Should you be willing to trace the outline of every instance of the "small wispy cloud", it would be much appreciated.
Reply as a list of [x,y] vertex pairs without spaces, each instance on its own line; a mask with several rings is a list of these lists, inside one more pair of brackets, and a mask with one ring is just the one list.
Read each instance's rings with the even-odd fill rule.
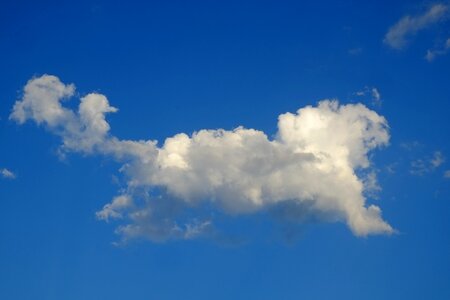
[[377,103],[379,103],[381,100],[381,95],[378,90],[377,88],[373,88],[371,89],[372,99]]
[[435,49],[431,49],[427,50],[427,52],[425,56],[425,59],[430,62],[432,62],[436,57],[444,55],[448,53],[450,49],[450,38],[448,38],[445,43],[441,48]]
[[411,162],[411,166],[410,173],[414,175],[421,176],[432,172],[438,168],[445,162],[445,158],[441,152],[439,151],[435,151],[432,157],[431,157],[420,159],[415,160]]
[[450,179],[450,170],[446,170],[444,173],[444,178]]
[[435,168],[439,167],[440,166],[445,162],[445,158],[444,157],[440,151],[436,151],[433,156],[431,160],[430,161],[431,165]]
[[377,106],[381,106],[382,102],[381,95],[379,91],[376,87],[370,87],[366,86],[361,90],[356,92],[355,95],[359,97],[370,97],[371,103],[372,105]]
[[9,179],[14,179],[16,178],[16,174],[9,170],[5,168],[2,168],[1,167],[0,172],[1,177]]
[[400,50],[404,48],[407,44],[410,37],[414,35],[418,32],[444,19],[448,16],[449,9],[448,5],[442,3],[438,3],[431,6],[426,11],[421,14],[414,16],[407,15],[403,17],[395,24],[389,29],[384,38],[383,42],[392,48]]
[[353,55],[353,56],[360,55],[362,53],[363,49],[360,47],[355,47],[357,48],[352,48],[348,50],[348,54]]
[[413,141],[411,142],[404,142],[400,143],[400,147],[408,151],[411,151],[418,148],[423,147],[423,143],[422,145],[419,141]]
[[398,163],[390,163],[392,164],[387,164],[389,165],[385,166],[385,170],[390,174],[394,174],[396,171],[396,170]]

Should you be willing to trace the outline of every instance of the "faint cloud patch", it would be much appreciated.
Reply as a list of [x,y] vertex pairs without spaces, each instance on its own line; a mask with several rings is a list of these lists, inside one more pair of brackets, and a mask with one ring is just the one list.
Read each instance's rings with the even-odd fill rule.
[[396,170],[398,163],[392,163],[390,164],[385,167],[386,171],[390,174],[394,174],[396,171]]
[[355,95],[359,97],[363,97],[368,98],[371,102],[372,105],[377,106],[381,106],[382,104],[382,102],[381,95],[379,91],[376,87],[372,87],[366,86],[361,90],[356,92]]
[[0,169],[0,174],[2,178],[10,179],[14,179],[16,178],[16,174],[9,170],[5,168],[1,168],[3,169]]
[[447,18],[449,10],[448,5],[442,3],[438,3],[431,6],[424,12],[415,16],[407,15],[401,18],[397,23],[390,27],[384,38],[383,42],[389,46],[394,49],[400,50],[406,47],[409,39],[420,31],[431,26],[432,25]]
[[434,154],[434,155],[430,162],[433,167],[436,168],[440,166],[445,162],[445,158],[444,157],[440,151],[436,151]]
[[357,48],[352,48],[348,50],[348,54],[351,55],[356,56],[361,54],[363,50],[361,47],[355,47]]
[[193,222],[185,224],[185,230],[181,230],[184,239],[191,239],[196,238],[204,234],[211,228],[212,224],[211,220],[201,221],[195,219]]
[[411,151],[418,148],[424,146],[418,141],[413,141],[411,142],[406,142],[400,143],[400,147],[406,150]]
[[445,158],[441,152],[439,151],[435,151],[432,157],[425,158],[412,161],[411,164],[410,173],[413,175],[422,176],[424,175],[432,172],[438,168],[445,162]]
[[450,170],[446,170],[444,173],[444,178],[450,179]]
[[436,57],[441,56],[447,54],[450,49],[450,39],[449,37],[441,48],[435,49],[428,49],[426,55],[425,54],[425,59],[429,62],[435,61]]

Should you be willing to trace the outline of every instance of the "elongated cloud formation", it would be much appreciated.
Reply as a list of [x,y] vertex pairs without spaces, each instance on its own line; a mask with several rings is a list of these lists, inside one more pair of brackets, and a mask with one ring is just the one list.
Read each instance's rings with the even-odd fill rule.
[[355,235],[388,234],[394,231],[382,218],[380,208],[374,205],[366,206],[364,178],[357,177],[356,170],[369,168],[368,151],[387,144],[389,139],[386,119],[360,104],[339,105],[337,101],[322,100],[317,107],[307,106],[294,113],[286,113],[279,116],[277,136],[271,140],[261,131],[239,127],[233,130],[200,130],[190,135],[181,133],[169,138],[160,146],[153,140],[144,141],[120,140],[109,133],[110,127],[104,115],[117,111],[108,101],[104,95],[93,93],[82,97],[77,112],[62,106],[64,100],[74,95],[75,85],[65,85],[55,76],[45,75],[30,80],[24,88],[23,98],[15,103],[10,118],[21,124],[28,120],[41,124],[62,139],[62,150],[85,153],[97,153],[113,157],[122,164],[121,171],[127,179],[127,188],[96,214],[98,218],[104,220],[121,220],[121,225],[117,229],[124,239],[143,237],[158,241],[174,238],[190,239],[212,231],[214,211],[233,215],[250,214],[283,206],[290,209],[283,217],[290,219],[294,216],[316,216],[328,221],[345,221]]
[[394,25],[389,29],[385,36],[384,41],[386,44],[395,49],[401,49],[405,47],[407,43],[407,38],[428,27],[431,25],[440,21],[447,17],[449,11],[449,7],[444,4],[433,4],[427,11],[422,14],[415,16],[411,16],[407,15],[402,18]]
[[11,171],[5,168],[0,168],[0,173],[1,177],[9,179],[15,179],[16,177],[16,175]]

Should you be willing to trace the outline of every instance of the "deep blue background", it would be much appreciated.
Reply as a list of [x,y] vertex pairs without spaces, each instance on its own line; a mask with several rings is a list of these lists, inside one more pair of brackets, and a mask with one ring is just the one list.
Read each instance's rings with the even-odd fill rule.
[[[405,14],[420,11],[424,3],[407,1],[360,3],[341,1],[302,2],[256,1],[157,1],[95,2],[1,1],[0,9],[0,166],[13,170],[19,176],[14,180],[0,179],[0,299],[411,299],[450,299],[450,180],[443,177],[443,171],[450,168],[448,163],[422,177],[411,176],[409,169],[412,160],[430,157],[437,150],[450,157],[450,55],[438,57],[432,64],[424,59],[426,51],[450,36],[448,22],[419,33],[405,50],[395,52],[382,43],[385,32]],[[277,116],[327,98],[338,98],[344,103],[362,101],[371,106],[370,99],[357,97],[353,94],[366,86],[379,88],[383,101],[382,106],[373,108],[388,119],[391,129],[391,145],[374,156],[382,191],[375,203],[383,208],[383,217],[400,232],[395,236],[354,237],[344,224],[308,224],[297,229],[293,239],[285,240],[282,226],[262,216],[251,218],[233,218],[227,221],[230,231],[241,231],[246,240],[238,245],[225,245],[212,241],[184,241],[156,244],[141,241],[122,247],[115,247],[114,225],[95,221],[95,213],[115,195],[118,188],[111,177],[119,166],[106,158],[71,155],[63,163],[55,156],[59,140],[32,124],[17,126],[7,118],[27,79],[44,73],[57,75],[63,82],[76,84],[79,95],[94,91],[104,93],[120,112],[108,117],[114,135],[123,138],[160,140],[180,132],[190,132],[204,128],[233,128],[239,125],[263,130],[270,135],[275,134]],[[395,164],[395,173],[386,172],[386,166]],[[408,150],[402,144],[421,143]],[[360,53],[352,55],[349,50],[358,48]]]

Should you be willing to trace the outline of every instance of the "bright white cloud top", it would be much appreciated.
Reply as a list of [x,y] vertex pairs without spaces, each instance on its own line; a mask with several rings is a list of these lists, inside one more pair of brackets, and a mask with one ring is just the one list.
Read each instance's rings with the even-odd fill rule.
[[325,221],[344,221],[356,236],[365,236],[371,234],[390,234],[395,230],[381,218],[381,210],[378,206],[366,204],[365,192],[375,183],[374,173],[370,173],[370,180],[357,175],[357,170],[370,168],[369,151],[388,144],[389,137],[386,119],[361,104],[340,105],[337,101],[323,100],[316,107],[307,106],[294,113],[285,113],[278,117],[278,131],[275,138],[271,139],[262,131],[240,127],[233,130],[200,130],[190,135],[181,133],[169,138],[160,147],[155,140],[121,140],[110,134],[110,127],[104,115],[117,111],[102,94],[92,93],[82,97],[77,111],[64,107],[63,102],[75,94],[74,84],[65,85],[55,76],[46,75],[30,80],[24,88],[23,98],[15,103],[10,118],[21,124],[29,120],[41,125],[62,138],[61,150],[67,152],[96,153],[112,157],[123,165],[120,169],[127,181],[127,188],[96,214],[99,219],[106,220],[121,219],[117,232],[125,239],[143,237],[158,241],[176,238],[187,239],[207,234],[212,228],[214,211],[236,215],[269,211],[280,205],[289,205],[289,216],[303,216],[319,218]]

